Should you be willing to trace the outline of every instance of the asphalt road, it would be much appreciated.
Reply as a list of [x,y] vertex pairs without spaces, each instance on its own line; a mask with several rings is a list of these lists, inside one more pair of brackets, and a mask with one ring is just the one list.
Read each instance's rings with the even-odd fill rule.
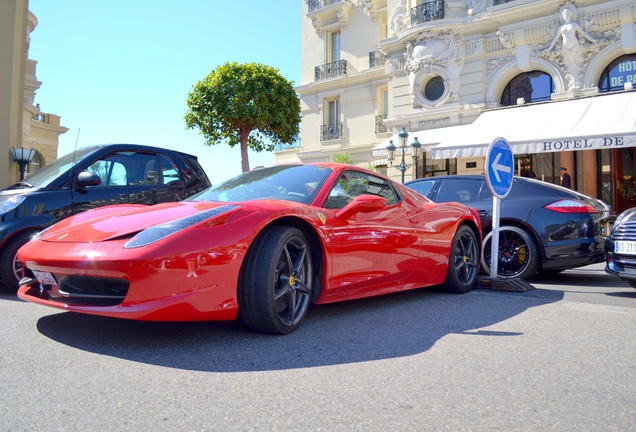
[[636,430],[636,290],[603,272],[601,264],[533,280],[534,290],[521,293],[479,290],[460,296],[422,290],[313,308],[299,332],[279,337],[254,334],[233,323],[143,323],[63,313],[3,295],[0,301],[0,431],[233,431],[349,431],[504,431],[621,431]]

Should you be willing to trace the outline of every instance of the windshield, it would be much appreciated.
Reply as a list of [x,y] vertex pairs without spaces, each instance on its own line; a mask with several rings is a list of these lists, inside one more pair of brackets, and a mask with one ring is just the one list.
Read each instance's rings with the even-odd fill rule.
[[95,147],[87,147],[89,148],[80,149],[75,152],[65,155],[27,177],[22,181],[7,188],[8,189],[14,189],[22,187],[27,187],[40,188],[48,186],[53,181],[59,177],[63,173],[67,171],[72,167],[74,163],[78,162],[89,153],[95,150]]
[[237,202],[261,199],[277,199],[310,204],[324,182],[331,173],[331,169],[312,165],[296,165],[292,166],[277,166],[259,169],[244,173],[224,182],[188,199],[192,201],[208,201]]

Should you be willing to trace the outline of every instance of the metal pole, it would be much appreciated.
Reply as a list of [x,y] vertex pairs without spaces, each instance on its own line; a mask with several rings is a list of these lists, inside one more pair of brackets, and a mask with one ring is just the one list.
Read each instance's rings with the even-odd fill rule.
[[490,277],[493,279],[497,278],[498,274],[499,239],[500,217],[500,198],[493,196],[493,208],[492,223],[491,246],[491,254],[490,273]]

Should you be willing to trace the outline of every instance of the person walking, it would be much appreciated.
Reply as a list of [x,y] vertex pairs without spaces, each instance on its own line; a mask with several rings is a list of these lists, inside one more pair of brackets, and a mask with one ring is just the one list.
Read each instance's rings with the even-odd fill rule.
[[567,169],[564,167],[560,167],[560,174],[561,186],[568,188],[571,188],[571,178],[569,174],[567,173]]

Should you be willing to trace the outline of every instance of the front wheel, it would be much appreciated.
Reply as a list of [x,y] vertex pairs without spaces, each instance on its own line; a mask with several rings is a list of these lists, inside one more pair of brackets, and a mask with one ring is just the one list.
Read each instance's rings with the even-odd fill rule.
[[306,315],[312,298],[313,282],[313,261],[308,242],[303,232],[295,228],[278,226],[273,226],[263,231],[250,249],[241,269],[238,291],[239,295],[239,311],[241,320],[251,329],[259,332],[275,334],[288,334],[294,331],[300,326]]
[[[500,227],[499,234],[498,263],[497,272],[497,276],[504,279],[508,279],[517,278],[526,279],[535,275],[538,269],[539,261],[538,250],[534,240],[533,240],[528,232],[520,228],[512,226]],[[485,271],[490,273],[491,251],[491,245],[492,231],[485,238],[482,247],[482,265]]]
[[455,293],[465,293],[473,289],[476,283],[479,267],[479,250],[477,238],[473,230],[466,226],[460,226],[455,235],[450,252],[448,269],[446,279],[444,286],[444,291]]
[[0,255],[0,276],[2,287],[5,291],[16,293],[19,287],[19,281],[22,279],[23,269],[22,263],[18,260],[17,255],[19,249],[29,241],[33,235],[31,232],[23,232],[5,244]]

